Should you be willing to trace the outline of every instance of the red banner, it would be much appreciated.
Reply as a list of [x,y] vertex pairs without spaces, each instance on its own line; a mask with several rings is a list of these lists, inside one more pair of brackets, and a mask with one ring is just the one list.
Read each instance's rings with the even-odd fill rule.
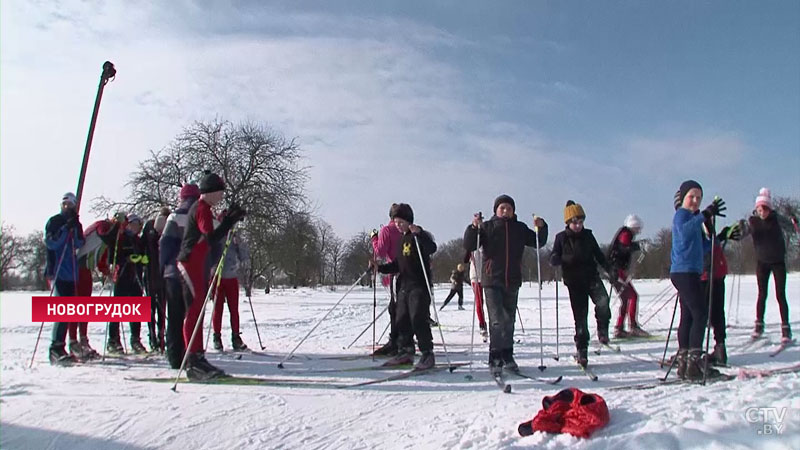
[[53,297],[33,296],[32,301],[32,322],[148,322],[150,319],[151,297],[93,297],[89,296],[83,297],[79,296],[73,297]]

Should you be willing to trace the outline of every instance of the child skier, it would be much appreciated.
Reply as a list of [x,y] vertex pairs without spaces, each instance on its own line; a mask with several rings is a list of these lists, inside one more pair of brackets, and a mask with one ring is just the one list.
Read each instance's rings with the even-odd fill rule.
[[[379,232],[373,231],[370,235],[373,248],[373,253],[375,258],[383,259],[386,263],[391,263],[397,255],[399,247],[399,243],[402,237],[402,233],[394,223],[391,216],[397,204],[392,204],[389,213],[390,219],[388,224],[381,227]],[[397,306],[396,297],[395,275],[391,274],[382,277],[382,283],[389,286],[390,298],[388,309],[390,320],[390,329],[388,342],[374,351],[373,356],[396,356],[398,348],[397,346],[396,313]]]
[[[700,215],[699,209],[703,196],[701,185],[692,179],[682,183],[675,196],[674,203],[676,211],[673,221],[670,278],[677,290],[681,307],[681,313],[678,331],[679,350],[677,356],[677,375],[682,379],[696,380],[703,379],[706,366],[702,353],[702,349],[708,314],[708,298],[703,291],[700,278],[703,270],[703,255],[710,250],[710,241],[704,237],[703,227],[705,221],[712,222],[715,216],[724,217],[725,203],[717,197]],[[706,378],[718,377],[720,372],[709,366]]]
[[[715,365],[723,366],[727,365],[727,355],[725,342],[726,338],[726,326],[724,306],[725,292],[725,277],[728,273],[727,260],[724,253],[724,243],[728,240],[739,240],[741,236],[741,225],[737,222],[730,226],[724,227],[717,236],[712,250],[714,266],[712,273],[713,290],[710,294],[712,298],[710,323],[712,328],[715,342],[714,349],[710,361]],[[701,279],[702,290],[705,296],[709,298],[709,275],[712,257],[711,252],[706,252],[704,262],[704,269]]]
[[465,266],[463,263],[459,263],[456,269],[451,272],[450,280],[451,282],[451,289],[443,304],[440,308],[440,312],[445,307],[456,294],[458,295],[458,310],[464,310],[463,305],[463,285],[465,277]]
[[[213,332],[213,345],[216,350],[223,350],[221,335],[222,319],[224,305],[227,301],[230,318],[231,334],[231,343],[233,351],[244,351],[248,348],[241,338],[239,323],[239,284],[238,280],[240,266],[244,269],[250,264],[250,258],[248,248],[239,235],[235,233],[226,254],[221,276],[219,283],[216,287],[216,295],[212,320]],[[224,243],[221,239],[214,247],[212,261],[215,268],[221,257]],[[219,217],[220,221],[224,219],[225,211]]]
[[[619,314],[614,333],[615,338],[636,337],[645,337],[650,335],[646,331],[640,328],[637,322],[638,302],[638,295],[632,283],[631,270],[632,257],[633,253],[640,251],[640,244],[633,239],[641,232],[643,225],[641,219],[635,215],[630,215],[625,218],[624,225],[616,233],[608,250],[608,260],[611,265],[612,271],[610,275],[613,288],[617,291],[620,298],[620,305]],[[626,332],[623,325],[627,314],[630,326],[630,332]]]
[[597,269],[598,264],[608,272],[612,272],[591,230],[583,227],[586,215],[581,205],[569,199],[564,210],[565,230],[560,232],[555,238],[550,260],[552,266],[562,266],[562,274],[563,280],[569,291],[570,301],[575,322],[575,333],[574,340],[577,350],[576,361],[584,368],[588,363],[588,355],[589,333],[587,320],[589,296],[595,304],[595,316],[597,323],[597,340],[603,344],[609,344],[608,331],[611,315],[608,295]]
[[429,290],[431,286],[426,281],[426,276],[430,282],[430,259],[432,254],[436,252],[437,246],[431,234],[414,224],[413,210],[408,204],[400,203],[392,206],[391,216],[395,225],[402,234],[397,253],[391,263],[377,265],[373,257],[369,264],[383,274],[397,273],[397,295],[396,324],[398,349],[395,357],[384,364],[388,366],[414,363],[414,339],[415,335],[422,355],[415,366],[419,371],[435,367],[432,335],[428,321],[431,299]]
[[525,246],[535,247],[538,242],[540,248],[545,245],[549,228],[543,219],[536,217],[534,222],[537,232],[530,230],[526,224],[517,220],[514,201],[510,196],[503,194],[495,199],[493,207],[494,214],[489,221],[484,222],[479,213],[474,215],[472,222],[466,229],[464,235],[464,245],[466,250],[470,252],[477,250],[478,235],[484,258],[483,284],[490,323],[490,342],[489,365],[493,375],[501,373],[504,367],[509,370],[519,370],[513,355],[514,333],[519,289],[522,281],[521,264]]
[[776,298],[778,302],[781,318],[782,344],[787,344],[793,340],[789,320],[789,310],[785,292],[786,278],[786,248],[783,227],[790,229],[798,226],[796,217],[791,217],[791,222],[774,210],[770,192],[767,188],[762,188],[756,198],[754,215],[748,219],[745,233],[752,235],[757,261],[756,271],[758,287],[755,328],[752,334],[753,339],[761,337],[764,330],[764,318],[770,273],[772,273],[775,281]]

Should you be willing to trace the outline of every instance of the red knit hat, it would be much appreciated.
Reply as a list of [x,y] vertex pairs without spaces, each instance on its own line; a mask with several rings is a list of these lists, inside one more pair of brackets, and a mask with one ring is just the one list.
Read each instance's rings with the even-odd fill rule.
[[199,188],[196,184],[192,183],[188,183],[183,185],[180,191],[179,197],[181,201],[190,198],[200,198],[200,192]]

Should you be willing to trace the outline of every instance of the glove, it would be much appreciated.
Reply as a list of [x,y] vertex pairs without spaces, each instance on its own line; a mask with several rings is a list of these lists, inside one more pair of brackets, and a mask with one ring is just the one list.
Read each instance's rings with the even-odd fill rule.
[[78,214],[71,214],[67,219],[65,224],[68,229],[72,229],[75,228],[78,223]]
[[113,217],[113,221],[119,223],[124,223],[127,219],[127,218],[126,214],[122,212],[117,212]]
[[737,222],[732,225],[724,227],[721,231],[717,237],[717,239],[721,241],[730,240],[737,241],[742,238],[742,230],[740,222]]
[[241,221],[246,215],[246,211],[242,208],[236,203],[234,201],[228,208],[227,214],[223,220],[228,219],[230,223],[234,224],[235,223]]
[[722,199],[717,197],[713,200],[711,204],[706,207],[702,212],[702,213],[707,220],[714,216],[725,217],[725,214],[721,214],[728,208],[725,207],[725,203]]
[[369,235],[370,239],[374,239],[378,237],[378,231],[377,229],[373,229],[370,233]]

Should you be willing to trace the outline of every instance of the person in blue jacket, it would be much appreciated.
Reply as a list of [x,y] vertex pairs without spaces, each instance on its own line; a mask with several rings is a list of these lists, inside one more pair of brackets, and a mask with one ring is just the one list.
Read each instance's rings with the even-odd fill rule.
[[[62,196],[60,213],[51,217],[46,224],[45,228],[44,239],[47,250],[46,258],[45,277],[50,283],[54,283],[54,291],[57,296],[74,296],[78,275],[77,250],[84,245],[83,229],[78,217],[76,196],[72,193],[67,193]],[[68,327],[68,322],[55,322],[53,330],[51,344],[49,350],[49,360],[52,365],[67,365],[76,361],[65,349],[65,344]]]
[[[688,180],[683,182],[675,196],[675,213],[672,225],[672,241],[670,279],[678,291],[681,308],[680,320],[677,334],[679,343],[677,373],[680,378],[693,380],[702,379],[706,365],[703,360],[702,349],[708,316],[708,299],[704,294],[701,283],[701,276],[704,266],[704,254],[711,250],[711,242],[704,234],[704,226],[713,233],[713,216],[724,216],[725,204],[722,199],[716,198],[701,213],[699,208],[703,198],[703,191],[699,183],[693,180]],[[707,378],[719,376],[719,372],[708,366]]]

